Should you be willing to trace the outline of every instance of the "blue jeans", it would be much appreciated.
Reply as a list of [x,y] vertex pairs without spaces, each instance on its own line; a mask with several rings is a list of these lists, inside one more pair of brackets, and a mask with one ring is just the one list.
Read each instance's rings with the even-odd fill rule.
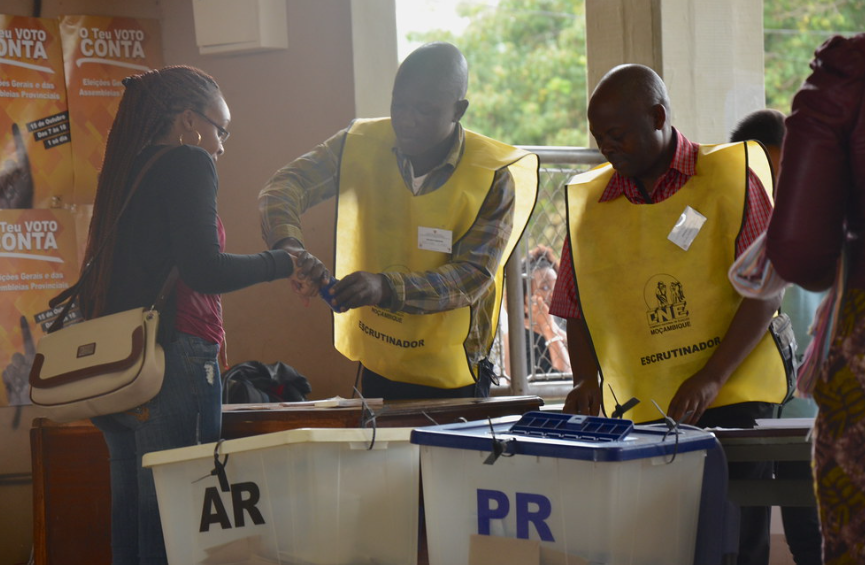
[[142,467],[142,456],[149,452],[218,441],[221,431],[221,381],[217,359],[219,346],[195,336],[178,332],[175,340],[164,348],[166,371],[162,388],[156,397],[141,406],[127,412],[93,418],[92,422],[103,432],[110,456],[112,565],[167,565],[167,561],[152,471]]

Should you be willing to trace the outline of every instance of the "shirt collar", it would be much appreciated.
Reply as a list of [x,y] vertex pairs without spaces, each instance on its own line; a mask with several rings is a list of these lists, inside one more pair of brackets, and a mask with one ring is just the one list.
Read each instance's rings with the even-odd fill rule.
[[[427,175],[421,189],[422,192],[431,185],[434,189],[440,187],[443,183],[442,177],[449,178],[450,174],[456,169],[463,155],[465,147],[465,133],[463,128],[460,123],[457,123],[455,129],[456,133],[453,137],[453,144],[442,162],[431,170]],[[406,182],[407,186],[411,186],[411,181],[414,175],[411,163],[408,157],[401,153],[396,145],[392,149],[397,159],[398,165],[403,178]]]
[[[687,178],[695,174],[696,162],[699,145],[691,142],[679,131],[673,128],[676,138],[676,149],[668,170],[659,180],[656,187],[651,187],[651,194],[655,193],[656,188],[662,185],[665,179],[671,175],[679,174]],[[626,193],[639,193],[636,183],[632,178],[625,177],[615,171],[598,202],[603,202],[612,200]]]

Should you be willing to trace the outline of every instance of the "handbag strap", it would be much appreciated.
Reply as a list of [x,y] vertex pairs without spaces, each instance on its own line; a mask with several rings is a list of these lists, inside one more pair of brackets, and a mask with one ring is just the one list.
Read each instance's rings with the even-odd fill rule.
[[[124,213],[143,179],[158,159],[175,146],[165,146],[158,149],[145,163],[136,176],[130,188],[126,198],[113,224],[99,246],[83,269],[77,282],[50,300],[49,305],[52,309],[61,303],[66,302],[62,311],[49,327],[47,333],[62,329],[66,316],[81,290],[82,283],[91,271],[95,260],[105,248],[111,234],[117,229]],[[160,307],[163,305],[175,282],[178,275],[176,265],[169,274],[157,298]],[[151,309],[159,309],[156,302]]]
[[161,311],[175,287],[176,282],[179,276],[179,271],[177,266],[174,266],[171,270],[166,278],[154,303],[151,307],[151,310]]

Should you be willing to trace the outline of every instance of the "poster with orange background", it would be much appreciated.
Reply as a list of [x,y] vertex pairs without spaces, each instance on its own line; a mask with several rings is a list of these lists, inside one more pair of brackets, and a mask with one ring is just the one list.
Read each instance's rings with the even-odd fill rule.
[[75,220],[71,211],[56,209],[34,209],[30,210],[0,210],[0,322],[0,369],[4,386],[0,392],[0,406],[29,404],[29,371],[32,364],[36,345],[57,313],[48,307],[48,301],[76,282],[78,277],[78,263],[75,232]]
[[73,140],[74,187],[73,202],[79,205],[89,205],[94,201],[98,172],[102,164],[106,141],[123,92],[122,78],[162,66],[161,32],[158,20],[97,16],[62,16],[59,26],[62,40],[66,82],[70,111],[70,121]]
[[0,209],[60,207],[72,198],[72,161],[62,49],[57,20],[51,19],[0,15]]

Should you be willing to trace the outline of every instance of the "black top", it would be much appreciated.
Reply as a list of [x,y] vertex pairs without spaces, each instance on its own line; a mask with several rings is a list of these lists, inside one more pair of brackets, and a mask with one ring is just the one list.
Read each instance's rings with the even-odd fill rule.
[[[152,305],[171,268],[177,264],[180,278],[192,290],[205,294],[218,294],[240,289],[257,283],[288,277],[294,269],[289,254],[282,250],[272,250],[250,255],[231,254],[220,252],[217,227],[217,205],[218,179],[213,160],[207,152],[198,147],[181,145],[160,157],[145,175],[123,216],[118,228],[112,275],[107,301],[107,314]],[[173,293],[161,311],[160,342],[173,336],[176,302]],[[136,159],[130,179],[134,179],[157,147],[152,146],[144,149]]]
[[[526,361],[527,371],[531,374],[539,373],[542,374],[550,373],[554,371],[551,360],[548,346],[543,335],[525,327],[526,343]],[[532,367],[532,350],[534,350],[534,367]]]

